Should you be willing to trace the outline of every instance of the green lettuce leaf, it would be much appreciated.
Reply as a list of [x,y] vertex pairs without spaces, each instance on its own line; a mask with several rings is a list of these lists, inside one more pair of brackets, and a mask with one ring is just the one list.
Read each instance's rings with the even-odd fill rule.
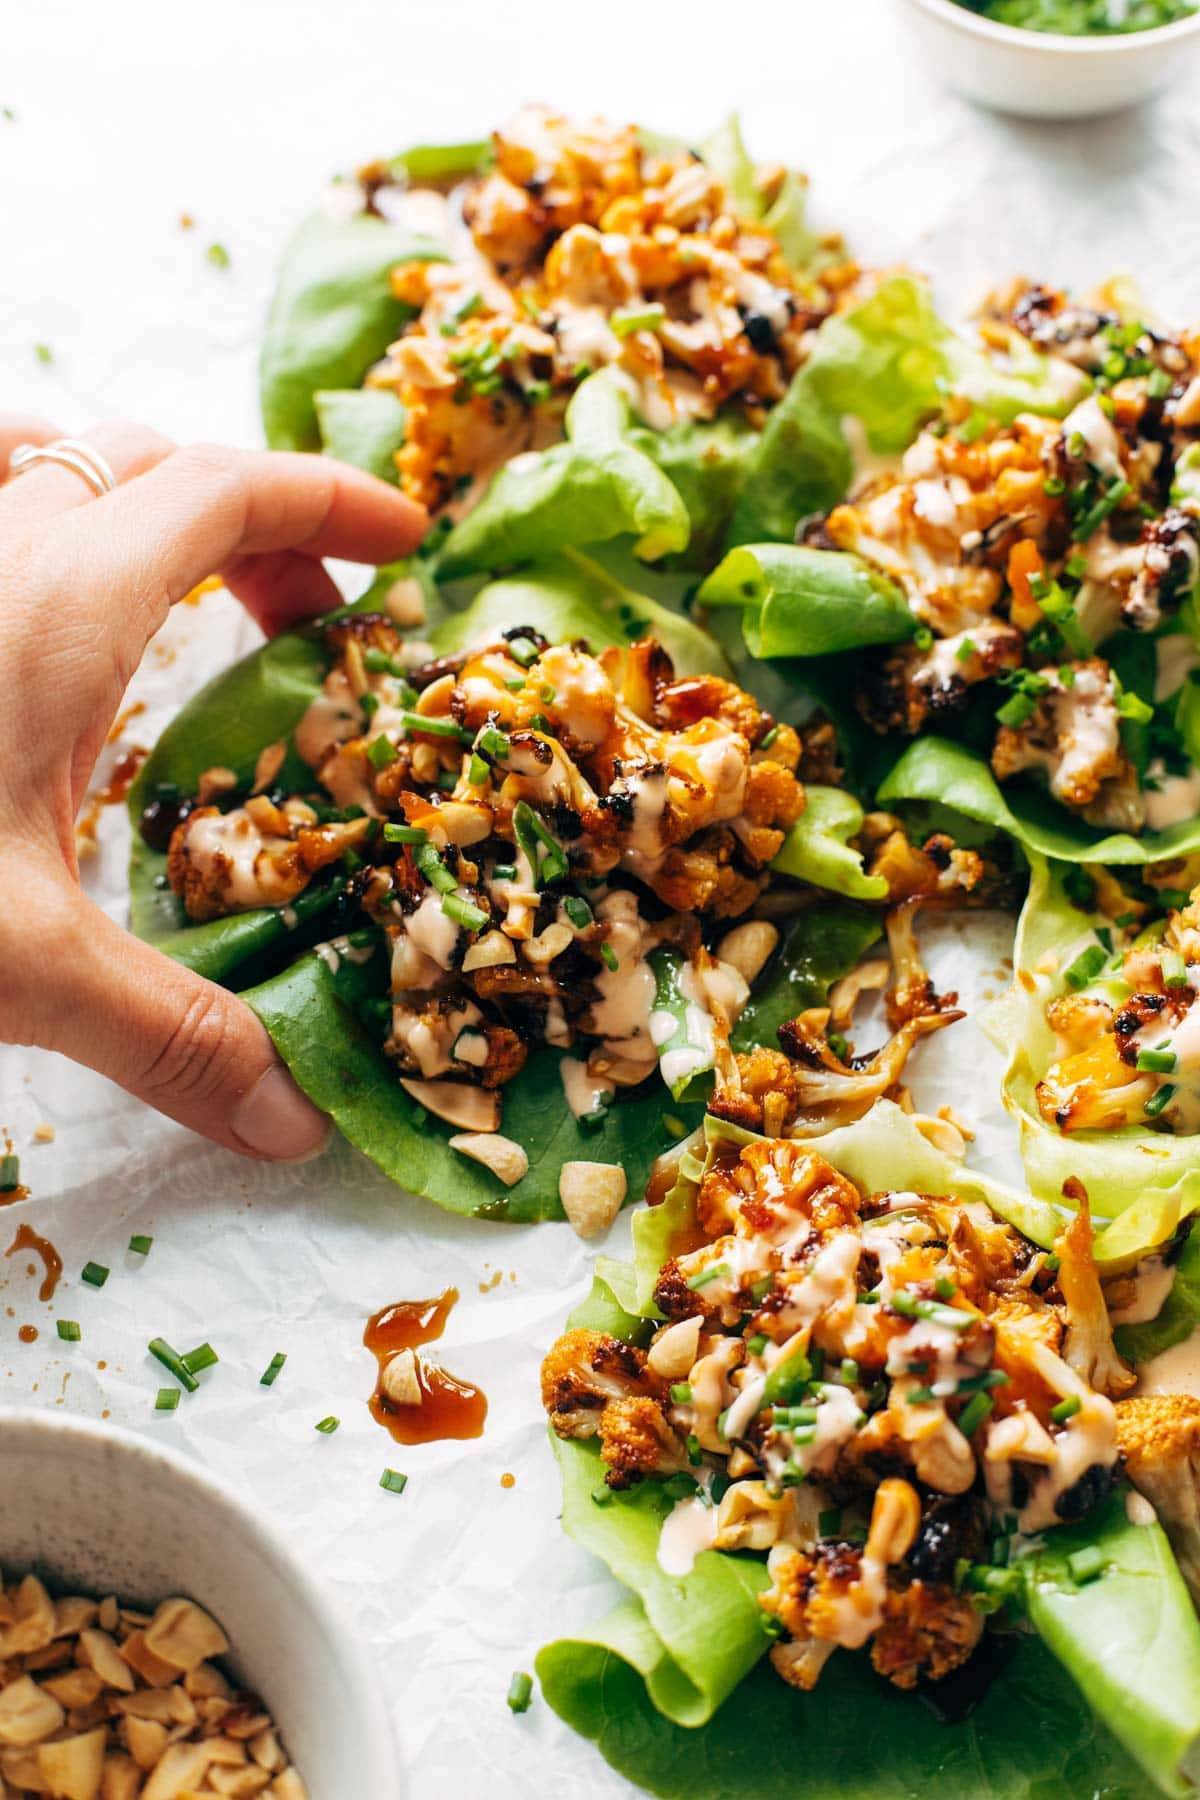
[[690,523],[690,537],[678,561],[692,570],[706,570],[719,555],[746,472],[758,444],[758,433],[741,416],[730,413],[711,421],[686,421],[660,432],[639,424],[629,431],[629,442],[656,463],[677,491],[686,508]]
[[678,673],[728,672],[722,653],[711,637],[689,619],[622,585],[599,563],[570,549],[521,574],[487,583],[463,610],[449,613],[433,630],[433,643],[443,655],[495,636],[516,625],[531,625],[553,643],[583,639],[597,652],[608,647],[625,647],[648,632],[658,638],[670,654]]
[[[664,1106],[658,1092],[632,1096],[609,1108],[599,1129],[584,1130],[569,1109],[559,1071],[563,1053],[548,1048],[536,1053],[504,1090],[503,1131],[525,1147],[531,1167],[511,1189],[481,1165],[448,1147],[455,1128],[419,1109],[400,1086],[395,1069],[358,1015],[362,1000],[386,996],[389,976],[382,950],[364,964],[342,963],[336,973],[316,954],[307,955],[267,981],[244,992],[300,1086],[320,1108],[331,1115],[346,1138],[400,1186],[458,1214],[515,1222],[564,1218],[557,1185],[565,1161],[582,1160],[618,1163],[626,1170],[630,1202],[642,1194],[653,1160],[676,1140],[663,1121]],[[699,1116],[699,1108],[682,1108],[688,1128]]]
[[1200,820],[1184,821],[1160,831],[1134,836],[1126,832],[1105,832],[1087,825],[1053,800],[1046,791],[1021,778],[1000,788],[984,756],[966,746],[933,736],[916,739],[901,756],[878,789],[878,801],[884,805],[916,802],[949,810],[1009,834],[1028,852],[1069,862],[1129,866],[1183,856],[1200,847]]
[[1030,890],[1020,917],[1014,948],[1014,980],[1009,990],[981,1014],[982,1027],[1008,1057],[1002,1088],[1005,1105],[1018,1123],[1023,1167],[1033,1194],[1057,1201],[1069,1176],[1083,1181],[1098,1228],[1094,1248],[1099,1262],[1114,1269],[1169,1240],[1182,1222],[1200,1206],[1200,1138],[1170,1135],[1136,1127],[1064,1134],[1041,1118],[1034,1089],[1056,1056],[1056,1037],[1046,1018],[1046,1004],[1066,988],[1063,970],[1105,919],[1074,906],[1064,889],[1065,868],[1032,854]]
[[1064,378],[1063,367],[1014,342],[1009,358],[999,365],[953,334],[936,315],[927,285],[909,274],[886,277],[864,301],[826,320],[818,332],[812,353],[769,418],[733,518],[731,543],[792,542],[797,524],[808,515],[827,510],[845,495],[855,471],[856,456],[861,450],[874,457],[897,457],[952,391],[964,395],[991,417],[1006,421],[1023,409],[1064,415],[1086,387],[1084,377]]
[[730,1038],[734,1050],[747,1050],[757,1045],[774,1045],[779,1026],[805,1009],[822,1004],[834,982],[852,970],[882,933],[879,913],[843,904],[819,902],[807,907],[789,922],[781,922],[781,940],[757,982]]
[[320,391],[358,388],[371,366],[381,357],[413,312],[392,297],[389,271],[402,261],[445,259],[445,247],[366,215],[339,218],[316,213],[302,224],[285,250],[266,324],[259,362],[260,403],[267,444],[274,449],[313,450],[322,447],[314,396]]
[[389,161],[389,172],[397,179],[403,178],[417,185],[431,183],[440,184],[462,179],[484,171],[491,160],[492,147],[489,139],[450,144],[414,146],[396,154]]
[[748,218],[760,217],[763,210],[762,196],[755,175],[755,169],[744,142],[738,115],[734,111],[700,145],[699,152],[702,159],[725,186],[740,212]]
[[476,507],[451,532],[441,553],[440,568],[447,574],[505,569],[549,556],[571,545],[585,545],[625,535],[634,537],[637,554],[648,562],[685,548],[689,534],[688,511],[678,492],[656,463],[631,441],[632,415],[626,381],[617,369],[605,369],[581,382],[565,414],[566,441],[516,458],[499,470]]
[[393,484],[400,482],[394,455],[404,442],[405,410],[395,395],[387,389],[318,390],[313,396],[322,448],[329,454]]
[[864,874],[862,855],[847,842],[861,829],[864,815],[861,806],[851,793],[838,789],[810,784],[806,789],[806,807],[798,820],[790,827],[783,845],[771,864],[779,872],[855,899],[879,901],[887,896],[887,879]]
[[[1118,1489],[1101,1508],[1076,1525],[1056,1527],[1043,1533],[1043,1548],[1018,1564],[1024,1576],[1028,1616],[1045,1644],[1074,1679],[1096,1715],[1136,1759],[1162,1794],[1182,1797],[1194,1793],[1200,1781],[1200,1625],[1162,1526],[1130,1523],[1123,1490]],[[1092,1545],[1104,1556],[1103,1573],[1077,1586],[1070,1573],[1070,1557]]]
[[1194,1230],[1187,1239],[1178,1260],[1173,1285],[1165,1303],[1155,1318],[1137,1324],[1117,1326],[1114,1335],[1117,1349],[1123,1358],[1136,1366],[1188,1339],[1200,1324],[1200,1236]]
[[746,644],[756,658],[813,657],[908,639],[915,633],[918,624],[898,586],[853,554],[781,544],[744,545],[729,552],[699,589],[696,598],[700,606],[740,608]]

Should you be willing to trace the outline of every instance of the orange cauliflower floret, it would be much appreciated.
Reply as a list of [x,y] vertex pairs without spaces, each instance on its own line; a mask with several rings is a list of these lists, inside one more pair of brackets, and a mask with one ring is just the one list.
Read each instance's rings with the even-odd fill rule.
[[606,1481],[609,1486],[620,1490],[649,1475],[668,1476],[689,1469],[686,1447],[668,1423],[657,1400],[642,1396],[631,1396],[610,1403],[605,1407],[600,1420],[601,1456],[608,1469]]
[[906,1585],[890,1587],[885,1604],[885,1621],[874,1637],[870,1658],[876,1671],[901,1689],[914,1689],[920,1677],[937,1681],[967,1662],[980,1639],[984,1620],[965,1595],[956,1594],[952,1587],[915,1580]]
[[1166,1532],[1195,1603],[1200,1607],[1200,1399],[1190,1395],[1153,1395],[1120,1400],[1116,1407],[1118,1445],[1130,1480],[1155,1509]]

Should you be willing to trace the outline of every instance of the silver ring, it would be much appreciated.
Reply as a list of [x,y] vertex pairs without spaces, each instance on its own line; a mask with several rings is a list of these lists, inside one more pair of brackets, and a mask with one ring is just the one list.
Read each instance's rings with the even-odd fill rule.
[[84,441],[71,438],[62,438],[45,445],[21,444],[14,449],[9,460],[10,475],[15,476],[42,462],[55,463],[80,476],[98,498],[112,491],[117,487],[117,479],[108,461],[95,449]]

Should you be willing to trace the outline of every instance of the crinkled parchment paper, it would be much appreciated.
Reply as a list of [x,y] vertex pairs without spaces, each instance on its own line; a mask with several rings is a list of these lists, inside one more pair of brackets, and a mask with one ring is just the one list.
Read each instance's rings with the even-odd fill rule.
[[[1166,315],[1200,315],[1200,225],[1193,184],[1200,153],[1200,87],[1190,80],[1166,102],[1105,122],[1065,128],[990,118],[945,95],[914,59],[885,0],[832,8],[765,0],[714,41],[702,14],[617,0],[555,12],[519,3],[409,8],[389,4],[211,0],[203,16],[134,0],[103,10],[57,0],[8,21],[0,99],[17,117],[0,123],[0,340],[4,345],[5,401],[81,430],[95,416],[134,412],[181,437],[257,442],[253,368],[257,329],[281,242],[330,170],[405,142],[472,135],[528,96],[698,134],[735,104],[757,153],[798,162],[813,174],[817,222],[844,226],[866,259],[905,259],[931,271],[952,308],[1015,269],[1081,284],[1134,268]],[[68,1270],[54,1307],[40,1305],[23,1256],[0,1264],[0,1399],[106,1416],[195,1454],[238,1486],[331,1579],[375,1650],[400,1737],[407,1790],[418,1796],[612,1796],[632,1791],[539,1703],[515,1720],[503,1704],[509,1678],[545,1640],[604,1611],[610,1583],[558,1531],[556,1486],[537,1403],[538,1358],[586,1280],[591,1255],[564,1225],[519,1229],[452,1218],[393,1189],[344,1146],[302,1170],[268,1169],[210,1148],[56,1057],[0,1049],[0,1122],[12,1132],[33,1197],[0,1217],[0,1249],[25,1217],[60,1246]],[[407,1449],[392,1444],[366,1414],[375,1363],[360,1343],[366,1316],[391,1300],[434,1294],[451,1283],[462,1293],[441,1347],[448,1368],[483,1384],[491,1409],[482,1441]],[[145,660],[124,741],[148,744],[182,698],[254,639],[231,600],[219,594],[178,612]],[[996,1100],[998,1060],[969,1020],[934,1038],[918,1059],[913,1092],[930,1110],[949,1102],[979,1129],[971,1156],[1012,1177],[1012,1141]],[[933,971],[970,1006],[1003,985],[1007,923],[966,915],[938,930]],[[208,1337],[222,1360],[173,1415],[151,1410],[162,1376],[144,1346],[157,1333],[181,1348]],[[108,808],[84,879],[97,900],[121,917],[126,836],[120,809]],[[102,1292],[79,1283],[89,1257],[113,1270]],[[53,1315],[79,1319],[82,1342],[59,1345]],[[376,1485],[387,1464],[411,1477],[400,1498]],[[289,1359],[274,1389],[257,1382],[276,1349]],[[154,1235],[148,1260],[126,1252],[131,1232]],[[212,241],[229,249],[228,270],[205,259]],[[622,1254],[628,1214],[602,1248]],[[332,1438],[312,1429],[329,1412],[343,1421]],[[49,344],[55,361],[39,366],[33,344]]]

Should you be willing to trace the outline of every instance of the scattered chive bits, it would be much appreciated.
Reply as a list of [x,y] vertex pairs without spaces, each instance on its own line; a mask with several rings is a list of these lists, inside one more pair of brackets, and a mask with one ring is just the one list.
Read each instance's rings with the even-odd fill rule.
[[403,1493],[408,1483],[408,1476],[404,1473],[386,1467],[380,1478],[379,1486],[384,1490],[398,1495]]
[[512,1676],[507,1693],[506,1702],[512,1713],[523,1713],[529,1709],[532,1700],[533,1686],[531,1675],[523,1671],[517,1671]]
[[1091,1544],[1067,1556],[1067,1566],[1072,1580],[1078,1585],[1082,1585],[1094,1579],[1101,1574],[1105,1565],[1104,1554],[1098,1545]]
[[54,362],[54,354],[52,348],[44,342],[34,343],[33,350],[35,358],[40,365],[47,366]]
[[0,1157],[0,1192],[14,1192],[20,1184],[20,1162],[18,1156],[10,1152]]
[[315,1430],[323,1435],[329,1436],[336,1432],[340,1424],[340,1419],[333,1415],[329,1415],[316,1423]]
[[198,1389],[199,1384],[196,1378],[188,1368],[183,1359],[163,1338],[159,1337],[150,1341],[147,1347],[149,1351],[175,1378],[183,1389],[190,1394]]
[[157,1391],[154,1410],[162,1412],[170,1412],[176,1410],[180,1399],[180,1390],[176,1388],[161,1388]]
[[195,1375],[217,1364],[219,1360],[218,1355],[209,1343],[205,1342],[191,1351],[183,1353],[180,1360],[190,1374]]
[[57,1337],[64,1342],[80,1342],[82,1337],[80,1325],[75,1320],[59,1319],[56,1323]]
[[286,1353],[277,1352],[273,1356],[260,1378],[260,1385],[268,1388],[274,1385],[287,1360]]
[[81,1280],[85,1283],[98,1289],[103,1287],[108,1280],[110,1272],[109,1268],[89,1260],[81,1271]]
[[136,1234],[130,1237],[128,1248],[130,1252],[144,1257],[149,1254],[154,1241],[152,1236]]
[[610,971],[615,972],[619,966],[619,958],[614,946],[605,940],[600,946],[600,955],[605,965]]
[[1053,1422],[1059,1424],[1065,1423],[1081,1411],[1081,1401],[1077,1395],[1071,1395],[1051,1408],[1050,1417]]
[[230,269],[232,259],[228,250],[222,243],[215,241],[209,244],[205,252],[206,259],[211,266],[223,270]]

